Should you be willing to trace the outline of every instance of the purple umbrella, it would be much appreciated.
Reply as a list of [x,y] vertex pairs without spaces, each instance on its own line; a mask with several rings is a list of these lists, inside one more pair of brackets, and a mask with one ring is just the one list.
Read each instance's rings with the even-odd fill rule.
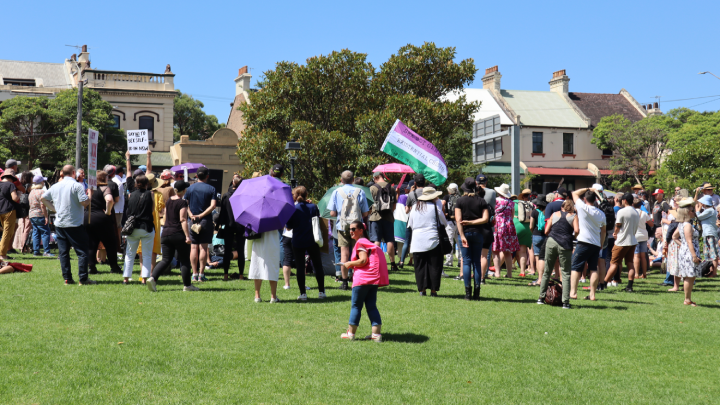
[[188,173],[196,173],[198,168],[203,167],[205,167],[205,165],[201,163],[184,163],[179,165],[178,165],[171,168],[172,171],[177,173],[178,172],[183,172],[183,168],[187,168],[188,169]]
[[291,190],[290,186],[268,175],[244,180],[230,198],[230,201],[236,222],[255,232],[260,233],[282,229],[295,211]]

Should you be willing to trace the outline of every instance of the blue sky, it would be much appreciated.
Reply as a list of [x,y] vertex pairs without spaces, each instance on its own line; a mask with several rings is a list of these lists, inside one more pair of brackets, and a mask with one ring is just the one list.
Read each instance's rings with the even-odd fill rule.
[[[473,58],[479,71],[471,87],[482,87],[481,78],[485,68],[499,64],[503,89],[546,90],[553,71],[567,69],[571,91],[614,93],[625,87],[640,103],[651,103],[660,95],[662,111],[682,106],[703,110],[720,110],[720,80],[708,75],[697,75],[701,71],[711,71],[720,76],[720,54],[718,48],[720,1],[607,1],[603,2],[477,1],[413,1],[315,2],[281,1],[270,2],[186,1],[60,2],[30,0],[9,2],[3,6],[5,39],[0,43],[0,59],[60,62],[76,51],[64,45],[89,45],[93,68],[161,73],[169,62],[175,75],[175,87],[205,102],[205,110],[225,123],[234,94],[234,81],[240,66],[249,65],[254,85],[263,72],[274,68],[276,61],[286,60],[304,63],[306,58],[345,48],[365,53],[376,68],[403,45],[432,41],[441,46],[456,46],[458,59]],[[668,101],[716,95],[684,101]]]

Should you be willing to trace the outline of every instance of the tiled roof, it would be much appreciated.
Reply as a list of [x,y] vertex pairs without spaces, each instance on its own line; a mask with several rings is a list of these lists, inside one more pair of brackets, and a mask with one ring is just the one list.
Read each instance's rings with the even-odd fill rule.
[[532,174],[540,175],[563,176],[577,176],[596,177],[593,173],[586,169],[557,168],[532,167],[528,167],[527,171]]
[[63,63],[55,63],[33,62],[4,60],[0,60],[0,74],[3,78],[24,79],[42,79],[43,86],[57,88],[68,88],[72,87],[67,74]]
[[501,95],[514,111],[520,118],[520,124],[526,126],[558,127],[559,128],[587,128],[587,125],[566,101],[563,96],[557,93],[548,91],[501,90]]
[[233,130],[239,137],[244,130],[246,126],[243,118],[243,114],[238,108],[242,104],[246,102],[244,95],[241,93],[236,96],[231,108],[230,114],[227,123],[226,127]]
[[465,88],[462,92],[458,93],[453,92],[448,94],[445,99],[448,101],[454,101],[464,94],[467,102],[480,101],[481,105],[480,110],[474,114],[474,121],[476,121],[496,115],[500,115],[500,119],[501,125],[515,125],[512,121],[487,89]]
[[636,109],[624,95],[619,94],[585,93],[569,92],[569,97],[576,105],[591,121],[592,127],[596,126],[603,117],[609,116],[615,114],[621,114],[627,119],[633,122],[637,122],[645,117]]

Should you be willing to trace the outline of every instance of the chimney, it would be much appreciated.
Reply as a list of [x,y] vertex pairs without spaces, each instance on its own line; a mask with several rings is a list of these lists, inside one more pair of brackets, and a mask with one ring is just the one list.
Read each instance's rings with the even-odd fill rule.
[[483,85],[483,89],[488,89],[494,93],[499,94],[501,89],[501,78],[502,76],[498,70],[498,65],[486,69],[485,74],[482,78]]
[[549,82],[550,86],[550,91],[563,94],[567,94],[569,91],[569,84],[570,78],[566,75],[566,71],[563,69],[553,73],[553,79]]
[[89,54],[87,50],[87,45],[83,45],[81,49],[81,52],[77,60],[81,66],[82,67],[86,66],[89,61]]
[[656,102],[651,105],[652,104],[648,104],[647,116],[657,116],[662,115],[662,113],[659,107],[659,104],[660,103]]
[[241,94],[244,92],[250,92],[250,81],[252,77],[248,72],[248,66],[243,66],[245,67],[240,68],[238,77],[234,80],[236,84],[236,96]]

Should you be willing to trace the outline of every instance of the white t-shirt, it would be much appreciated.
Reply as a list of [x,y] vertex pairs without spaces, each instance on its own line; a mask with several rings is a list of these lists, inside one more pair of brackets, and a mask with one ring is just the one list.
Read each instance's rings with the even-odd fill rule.
[[120,214],[124,212],[124,205],[125,201],[124,190],[125,185],[119,177],[115,175],[112,179],[113,182],[117,184],[119,193],[119,198],[118,202],[114,206],[114,210],[116,214]]
[[579,223],[579,233],[577,239],[578,241],[587,243],[601,247],[601,228],[606,225],[606,218],[604,213],[598,208],[587,204],[581,199],[576,199],[575,204],[578,213]]
[[616,224],[621,224],[621,228],[617,235],[615,246],[634,246],[638,244],[635,235],[637,231],[640,220],[640,218],[634,207],[626,207],[618,210],[616,217]]
[[432,210],[432,205],[426,203],[425,210],[421,212],[417,210],[417,204],[414,205],[409,215],[408,227],[412,228],[412,242],[410,246],[410,253],[426,252],[435,248],[439,243],[439,236],[437,231],[436,212],[437,214],[437,221],[444,227],[447,223],[442,212],[442,206],[437,206],[442,203],[438,200],[436,204],[436,210]]
[[639,218],[639,222],[635,236],[638,242],[647,242],[649,238],[649,233],[648,235],[646,224],[650,219],[647,213],[646,213],[640,209],[634,209],[638,212]]

